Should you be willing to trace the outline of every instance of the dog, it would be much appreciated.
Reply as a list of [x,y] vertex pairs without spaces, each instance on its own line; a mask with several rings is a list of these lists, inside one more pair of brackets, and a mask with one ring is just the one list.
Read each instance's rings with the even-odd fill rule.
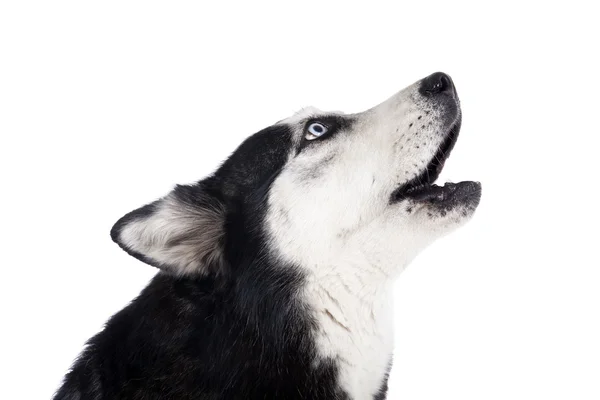
[[123,216],[112,228],[111,238],[130,255],[161,270],[135,300],[111,318],[101,332],[91,339],[64,379],[54,398],[58,400],[145,399],[211,400],[230,399],[294,399],[385,400],[393,349],[392,283],[417,254],[436,239],[456,229],[471,218],[480,201],[481,185],[477,182],[434,184],[459,134],[462,113],[454,83],[448,75],[438,72],[414,83],[373,108],[360,113],[346,114],[307,108],[247,138],[213,174],[195,184],[176,186],[168,195]]

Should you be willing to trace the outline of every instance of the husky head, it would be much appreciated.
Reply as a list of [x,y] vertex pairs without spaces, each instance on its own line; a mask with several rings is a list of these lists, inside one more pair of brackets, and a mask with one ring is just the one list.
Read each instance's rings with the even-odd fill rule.
[[235,268],[236,260],[250,248],[258,249],[254,257],[261,257],[265,254],[293,263],[316,275],[337,265],[336,274],[366,273],[375,279],[393,277],[425,246],[468,220],[479,203],[481,188],[477,182],[448,183],[441,186],[433,185],[458,137],[461,121],[459,101],[452,81],[448,75],[435,73],[404,89],[382,103],[361,113],[345,114],[308,108],[249,137],[222,165],[214,174],[194,185],[178,186],[168,195],[121,218],[112,229],[112,237],[124,250],[145,262],[177,275],[225,275]]

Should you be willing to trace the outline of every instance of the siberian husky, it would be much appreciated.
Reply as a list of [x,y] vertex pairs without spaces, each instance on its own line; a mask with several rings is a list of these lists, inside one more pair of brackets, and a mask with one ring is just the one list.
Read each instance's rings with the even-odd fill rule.
[[402,90],[379,105],[361,113],[345,114],[308,108],[249,137],[213,174],[193,185],[176,186],[169,194],[122,217],[111,230],[112,239],[130,255],[161,270],[137,298],[110,319],[103,330],[90,340],[54,397],[59,400],[141,399],[147,400],[294,399],[385,400],[393,349],[392,282],[424,247],[468,221],[480,202],[481,186],[476,182],[434,184],[458,136],[462,116],[454,84],[447,74],[435,73]]

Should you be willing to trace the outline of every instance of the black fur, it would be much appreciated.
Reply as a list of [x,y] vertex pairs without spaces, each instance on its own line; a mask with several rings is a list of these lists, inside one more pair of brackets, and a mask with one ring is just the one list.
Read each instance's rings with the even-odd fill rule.
[[[314,366],[316,348],[313,339],[314,322],[297,294],[305,277],[292,265],[278,265],[269,255],[264,245],[263,230],[265,196],[271,183],[281,169],[292,148],[291,132],[283,125],[277,125],[260,132],[245,141],[215,174],[194,186],[176,188],[178,199],[192,203],[199,191],[225,206],[226,215],[223,265],[216,266],[205,276],[181,278],[160,272],[133,302],[110,319],[103,330],[89,341],[86,348],[74,364],[55,396],[55,400],[137,399],[141,400],[300,399],[349,399],[336,382],[338,370],[335,359],[328,359]],[[154,212],[152,204],[124,216],[113,228],[112,235],[118,242],[118,232],[128,219]],[[387,376],[375,399],[384,400],[387,389]],[[147,262],[144,256],[133,253],[135,257]]]
[[385,375],[381,386],[378,393],[375,395],[374,400],[386,400],[388,389],[388,383],[389,375],[392,365],[392,360],[390,360],[387,371]]

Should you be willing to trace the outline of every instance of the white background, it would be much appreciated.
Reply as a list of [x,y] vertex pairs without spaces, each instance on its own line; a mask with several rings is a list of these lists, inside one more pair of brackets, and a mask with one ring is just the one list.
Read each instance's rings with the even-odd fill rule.
[[463,104],[464,120],[461,136],[441,180],[481,180],[485,191],[480,208],[470,225],[432,246],[416,260],[397,282],[396,350],[389,399],[600,399],[600,263],[598,259],[598,170],[600,73],[597,12],[583,2],[478,2],[468,3],[414,1],[389,3],[260,3],[120,1],[14,1],[0,4],[0,64],[1,284],[0,399],[48,399],[86,340],[143,288],[156,270],[126,255],[108,238],[111,225],[125,213],[165,194],[174,184],[194,181],[210,173],[246,136],[306,106],[354,112],[370,107],[407,85],[439,69],[452,75]]

